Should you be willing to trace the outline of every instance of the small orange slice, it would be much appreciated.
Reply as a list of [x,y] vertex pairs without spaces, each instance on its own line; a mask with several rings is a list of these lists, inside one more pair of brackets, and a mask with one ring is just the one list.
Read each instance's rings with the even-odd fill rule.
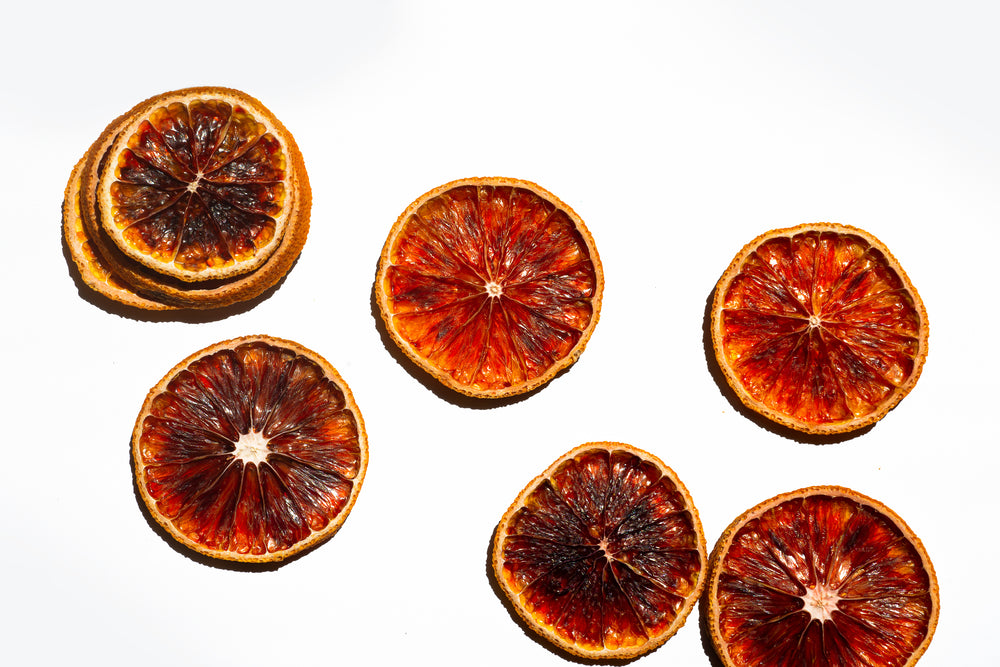
[[448,183],[421,196],[403,212],[391,230],[382,253],[375,287],[381,315],[394,342],[418,365],[449,388],[472,396],[493,398],[523,393],[542,385],[580,357],[598,321],[604,276],[594,241],[581,219],[555,196],[531,182],[505,178],[471,178]]
[[562,456],[520,493],[499,523],[493,548],[492,563],[498,582],[519,615],[538,634],[569,653],[590,658],[633,658],[664,644],[683,624],[705,585],[706,547],[698,514],[687,491],[674,472],[652,455],[627,444],[602,442],[582,445]]
[[927,354],[928,322],[924,305],[899,263],[879,240],[861,229],[830,223],[818,223],[766,232],[741,249],[717,285],[711,315],[711,330],[716,359],[730,386],[747,407],[785,426],[805,432],[821,434],[843,433],[869,425],[883,418],[917,383]]
[[226,88],[195,88],[164,94],[129,115],[107,156],[108,166],[95,187],[103,228],[124,254],[153,270],[181,280],[205,280],[225,278],[251,271],[263,264],[278,245],[294,209],[294,172],[301,167],[301,158],[289,132],[265,106],[245,93]]
[[843,487],[826,486],[802,489],[772,498],[743,513],[723,534],[713,552],[708,592],[708,625],[716,649],[726,667],[837,665],[841,667],[909,667],[915,664],[931,642],[939,612],[939,594],[935,573],[923,545],[899,516],[879,502]]
[[186,358],[152,388],[139,414],[132,436],[132,451],[138,489],[153,518],[179,542],[200,553],[220,559],[249,562],[276,562],[329,538],[344,523],[360,491],[369,458],[363,419],[348,386],[334,368],[319,355],[293,342],[262,336],[250,336],[214,344]]

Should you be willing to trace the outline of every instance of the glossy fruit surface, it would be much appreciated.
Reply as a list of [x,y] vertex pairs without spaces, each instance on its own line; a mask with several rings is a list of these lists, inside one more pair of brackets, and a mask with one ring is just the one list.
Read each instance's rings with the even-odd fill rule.
[[900,265],[880,241],[863,230],[830,223],[819,223],[767,232],[742,248],[717,285],[711,316],[712,338],[716,359],[730,386],[747,407],[787,427],[810,433],[842,433],[868,426],[885,416],[917,383],[927,353],[928,323],[923,303]]
[[[217,87],[197,87],[164,93],[147,99],[112,121],[90,148],[71,176],[70,186],[78,190],[78,204],[64,204],[63,224],[67,232],[71,255],[89,287],[119,302],[142,309],[217,308],[253,299],[276,285],[288,273],[303,247],[309,229],[311,190],[302,156],[290,132],[258,100],[238,90]],[[89,257],[95,257],[102,271],[115,280],[113,285],[102,278],[91,280],[87,272],[97,266]]]
[[930,643],[939,614],[938,589],[934,570],[921,542],[897,515],[880,503],[843,487],[813,487],[777,496],[744,513],[726,531],[713,552],[708,594],[709,628],[716,648],[727,667],[811,667],[815,665],[902,667],[915,664]]
[[295,343],[265,336],[252,336],[219,343],[194,354],[176,367],[152,389],[138,417],[133,434],[133,458],[139,491],[153,517],[177,540],[200,553],[227,560],[261,562],[281,560],[331,536],[345,520],[358,495],[367,465],[367,444],[362,417],[345,382],[323,358]]
[[484,178],[451,182],[422,196],[407,208],[391,230],[382,254],[375,288],[383,321],[396,344],[418,365],[451,389],[473,396],[496,397],[520,394],[546,383],[580,356],[598,320],[604,273],[590,233],[572,209],[535,184],[514,179]]
[[292,210],[291,147],[282,137],[285,131],[264,108],[255,106],[252,98],[219,89],[210,94],[198,92],[172,94],[132,117],[110,149],[108,170],[97,186],[104,229],[127,255],[157,271],[188,281],[222,278],[252,270],[265,261],[277,245]]
[[672,636],[682,625],[704,586],[706,559],[705,544],[699,517],[687,491],[673,472],[651,454],[622,443],[588,443],[568,452],[525,488],[499,522],[493,549],[493,568],[501,588],[522,619],[541,636],[570,653],[591,658],[630,658],[654,649]]

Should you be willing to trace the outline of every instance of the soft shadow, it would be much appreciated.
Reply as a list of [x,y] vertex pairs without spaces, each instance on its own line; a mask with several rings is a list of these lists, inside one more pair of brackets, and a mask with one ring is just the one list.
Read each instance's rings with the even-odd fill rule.
[[459,407],[482,410],[499,408],[515,404],[528,399],[541,391],[551,383],[556,381],[573,368],[574,363],[563,369],[548,382],[527,392],[513,396],[498,398],[478,398],[465,395],[446,386],[430,375],[406,355],[391,337],[382,318],[377,297],[377,278],[373,281],[370,293],[370,311],[383,346],[389,355],[413,378],[438,397]]
[[856,438],[869,432],[875,426],[872,424],[850,432],[839,434],[807,434],[777,423],[759,414],[745,406],[734,391],[729,385],[715,356],[711,330],[711,313],[716,290],[714,288],[709,294],[706,301],[703,320],[703,348],[708,369],[720,391],[735,411],[758,426],[779,436],[805,444],[818,445],[826,445],[838,443]]
[[710,662],[713,667],[725,667],[715,648],[714,643],[711,638],[711,632],[709,628],[708,597],[707,586],[699,601],[699,627],[703,649]]
[[208,309],[194,309],[184,308],[160,311],[143,309],[119,303],[91,289],[83,280],[69,250],[65,237],[62,233],[62,221],[60,221],[60,235],[62,250],[68,273],[76,288],[78,295],[85,301],[110,314],[135,321],[148,322],[180,322],[196,324],[218,321],[249,311],[262,302],[268,299],[279,289],[298,262],[298,257],[288,271],[277,283],[256,297],[242,302],[223,307]]

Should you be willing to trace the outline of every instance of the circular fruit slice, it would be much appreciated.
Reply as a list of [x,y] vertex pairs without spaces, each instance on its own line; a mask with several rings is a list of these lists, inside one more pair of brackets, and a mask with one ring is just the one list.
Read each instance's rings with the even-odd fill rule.
[[393,340],[415,363],[451,389],[476,397],[498,397],[524,393],[545,383],[578,359],[598,322],[604,275],[593,239],[580,218],[552,194],[532,183],[507,178],[474,178],[451,182],[421,196],[402,213],[390,232],[382,253],[375,287],[381,315]]
[[898,262],[881,242],[861,229],[829,223],[818,223],[766,232],[741,249],[717,285],[711,315],[712,338],[716,358],[730,386],[747,407],[787,427],[810,433],[829,434],[851,431],[877,422],[905,396],[917,382],[927,353],[928,323],[923,303]]
[[939,613],[938,587],[932,565],[921,542],[895,513],[875,500],[845,488],[831,486],[807,488],[777,496],[745,512],[724,533],[713,552],[708,597],[708,623],[714,644],[726,667],[837,665],[843,667],[901,667],[914,665],[931,641]]
[[240,91],[223,88],[191,88],[156,96],[128,114],[106,157],[108,166],[96,184],[96,199],[104,231],[126,256],[153,270],[181,280],[196,281],[225,278],[251,271],[263,264],[279,244],[294,210],[295,170],[303,170],[301,156],[289,132],[260,102]]
[[118,303],[148,310],[164,310],[171,309],[170,305],[146,298],[136,293],[129,284],[111,270],[87,235],[81,216],[81,200],[80,196],[82,173],[86,160],[86,155],[74,166],[66,188],[63,205],[63,231],[69,253],[84,283],[94,291]]
[[590,658],[632,658],[660,646],[682,626],[705,584],[706,547],[698,514],[687,491],[673,471],[652,455],[627,444],[602,442],[582,445],[561,457],[522,491],[499,523],[493,548],[493,566],[498,582],[519,615],[535,632],[568,652]]
[[153,518],[180,542],[201,553],[221,559],[251,562],[279,561],[331,536],[346,519],[359,493],[367,466],[367,443],[362,417],[346,383],[327,360],[295,343],[264,336],[250,336],[216,344],[192,355],[175,367],[151,390],[138,417],[131,442],[138,489]]

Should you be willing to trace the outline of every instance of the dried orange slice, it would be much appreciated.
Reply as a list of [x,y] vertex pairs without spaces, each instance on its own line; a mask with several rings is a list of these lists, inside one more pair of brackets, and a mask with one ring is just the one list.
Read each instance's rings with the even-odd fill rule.
[[394,342],[419,366],[448,387],[467,395],[490,398],[520,394],[546,383],[580,356],[598,322],[604,275],[593,239],[579,216],[549,192],[528,181],[503,178],[471,178],[448,183],[421,196],[402,213],[391,230],[381,256],[375,290],[381,315]]
[[128,117],[107,157],[109,166],[96,185],[96,195],[104,230],[127,256],[156,271],[183,280],[204,280],[230,277],[259,267],[278,246],[294,208],[294,171],[301,168],[301,157],[287,130],[267,108],[243,92],[221,88],[179,90],[162,96]]
[[63,232],[70,256],[77,267],[79,274],[86,285],[96,292],[118,303],[147,310],[163,310],[172,309],[171,305],[143,297],[139,294],[124,280],[113,272],[89,238],[84,227],[81,215],[81,199],[80,195],[82,171],[86,160],[86,155],[74,167],[66,188],[63,205]]
[[536,633],[570,653],[590,658],[631,658],[663,645],[684,623],[705,584],[706,548],[698,513],[687,491],[673,471],[652,455],[628,444],[603,442],[582,445],[562,456],[523,490],[499,522],[491,558],[497,581],[517,612]]
[[708,624],[714,644],[726,667],[837,665],[843,667],[907,667],[915,664],[931,642],[939,612],[939,593],[934,570],[922,543],[896,514],[879,502],[843,487],[827,486],[807,488],[773,497],[742,514],[724,533],[713,552],[708,594]]
[[711,330],[716,359],[730,386],[747,407],[785,426],[809,433],[826,434],[849,432],[878,421],[912,389],[919,377],[927,354],[928,324],[924,303],[899,264],[881,241],[861,229],[830,223],[818,223],[767,232],[750,242],[739,252],[718,283],[711,312]]
[[[80,203],[75,212],[82,229],[81,238],[111,276],[141,298],[121,301],[142,308],[215,308],[255,298],[278,283],[290,269],[304,245],[309,226],[311,191],[302,156],[291,134],[260,102],[244,93],[229,88],[203,87],[167,92],[143,101],[111,123],[91,147],[77,176]],[[73,210],[64,209],[64,226],[76,226]],[[107,290],[85,278],[85,283],[103,294]],[[84,274],[87,262],[75,261]]]
[[264,336],[250,336],[213,344],[183,360],[152,388],[139,414],[131,439],[137,487],[153,518],[179,542],[196,551],[219,559],[250,562],[276,562],[330,537],[344,523],[360,491],[368,461],[367,441],[362,416],[345,381],[326,360],[297,343]]

